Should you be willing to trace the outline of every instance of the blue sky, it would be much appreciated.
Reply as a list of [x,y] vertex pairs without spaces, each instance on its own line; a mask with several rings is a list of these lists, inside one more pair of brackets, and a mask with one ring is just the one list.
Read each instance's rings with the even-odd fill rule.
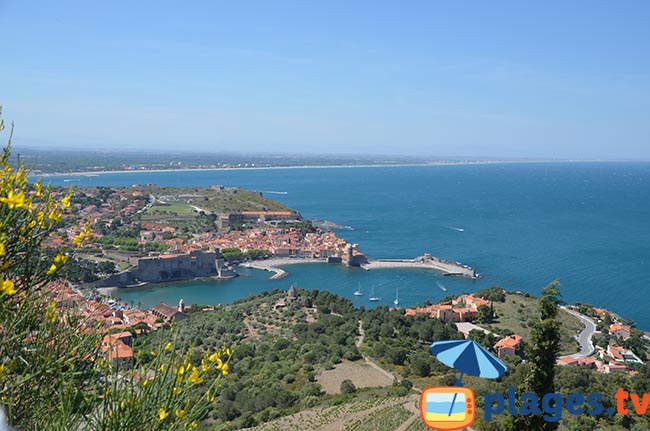
[[114,0],[110,2],[0,0],[0,26],[3,38],[0,66],[0,99],[6,119],[16,121],[16,146],[202,150],[211,151],[410,154],[446,157],[546,157],[592,159],[650,159],[650,2],[562,1],[533,2],[509,1],[321,1],[197,1],[183,2]]

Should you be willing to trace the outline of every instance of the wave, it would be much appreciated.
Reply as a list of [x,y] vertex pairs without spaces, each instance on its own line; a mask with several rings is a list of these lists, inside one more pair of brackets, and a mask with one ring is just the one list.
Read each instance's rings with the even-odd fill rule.
[[260,191],[260,193],[273,194],[283,195],[287,195],[289,193],[285,191]]

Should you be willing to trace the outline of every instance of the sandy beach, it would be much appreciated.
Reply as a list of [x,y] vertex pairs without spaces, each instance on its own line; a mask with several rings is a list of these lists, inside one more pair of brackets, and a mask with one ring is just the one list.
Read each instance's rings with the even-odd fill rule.
[[271,259],[251,261],[240,265],[241,266],[275,273],[268,279],[280,279],[286,277],[288,272],[278,267],[281,266],[290,265],[294,264],[327,263],[327,260],[323,259],[292,258],[291,258],[271,258]]
[[108,174],[141,173],[145,173],[207,171],[269,170],[294,169],[317,169],[340,168],[371,168],[394,167],[407,167],[459,165],[491,164],[512,163],[537,163],[545,161],[478,161],[434,161],[426,163],[367,164],[351,165],[312,165],[290,166],[239,167],[192,168],[170,169],[142,169],[120,170],[85,171],[63,172],[53,172],[34,174],[28,176],[46,177],[77,176],[96,176]]

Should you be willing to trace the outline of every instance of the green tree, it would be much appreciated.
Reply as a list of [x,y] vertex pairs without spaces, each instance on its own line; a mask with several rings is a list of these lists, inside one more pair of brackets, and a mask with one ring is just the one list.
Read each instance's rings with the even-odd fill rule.
[[[0,157],[0,408],[6,411],[9,425],[23,430],[125,430],[129,429],[166,430],[194,428],[203,417],[223,376],[228,374],[231,351],[226,348],[194,359],[201,367],[192,364],[191,352],[184,354],[185,349],[176,349],[175,338],[161,333],[150,362],[146,362],[140,357],[133,358],[133,370],[124,369],[120,361],[107,360],[100,347],[103,334],[93,323],[57,301],[57,295],[52,295],[52,281],[60,275],[74,253],[73,246],[50,253],[43,249],[44,242],[71,209],[71,192],[61,193],[39,182],[29,185],[24,164],[16,167],[9,164],[11,136]],[[82,247],[91,235],[90,225],[86,224],[72,241],[75,247]],[[0,132],[5,128],[0,116]],[[6,429],[4,423],[0,423],[0,429]]]
[[[560,349],[560,325],[557,319],[560,300],[559,281],[555,280],[542,290],[539,309],[541,314],[540,322],[533,329],[530,340],[526,344],[525,351],[528,361],[529,367],[523,383],[519,385],[517,393],[531,393],[536,394],[540,403],[544,395],[555,391],[554,381],[556,360]],[[542,414],[537,415],[521,415],[511,416],[506,423],[506,429],[513,431],[525,430],[532,431],[552,431],[558,429],[558,423],[545,421]],[[543,412],[542,405],[537,406]]]
[[345,394],[352,393],[356,392],[356,387],[352,382],[351,380],[347,379],[342,381],[340,385],[340,389],[341,393]]
[[493,312],[492,307],[491,307],[487,305],[483,304],[478,307],[477,312],[477,318],[478,322],[484,324],[488,324],[492,322],[493,318]]

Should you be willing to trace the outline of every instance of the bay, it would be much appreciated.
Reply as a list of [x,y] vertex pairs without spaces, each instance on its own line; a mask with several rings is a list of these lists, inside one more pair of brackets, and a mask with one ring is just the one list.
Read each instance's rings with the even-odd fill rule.
[[[205,186],[219,184],[256,190],[297,210],[306,218],[326,219],[354,229],[338,231],[339,235],[356,244],[371,258],[410,258],[426,253],[474,266],[482,276],[477,281],[454,278],[423,270],[380,270],[366,271],[330,265],[287,265],[290,276],[278,281],[267,280],[268,273],[246,269],[248,277],[217,283],[187,283],[118,291],[121,298],[151,306],[160,301],[175,303],[184,296],[186,303],[223,304],[262,290],[285,289],[292,283],[307,289],[324,289],[347,296],[358,306],[391,305],[398,286],[401,306],[410,306],[428,300],[434,302],[448,295],[495,285],[536,294],[553,279],[560,278],[564,300],[586,302],[609,309],[637,322],[639,328],[650,329],[647,294],[650,283],[650,163],[504,163],[421,166],[287,169],[264,169],[111,173],[88,176],[61,176],[44,178],[53,184],[67,186],[127,186],[146,183],[180,186]],[[367,301],[370,287],[383,299],[375,304]],[[365,296],[352,296],[360,283]]]

